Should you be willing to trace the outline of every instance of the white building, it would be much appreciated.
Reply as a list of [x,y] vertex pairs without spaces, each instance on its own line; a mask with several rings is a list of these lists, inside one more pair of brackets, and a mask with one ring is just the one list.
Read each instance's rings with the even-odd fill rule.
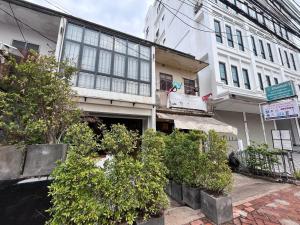
[[[211,102],[214,107],[215,118],[238,128],[238,139],[242,140],[244,146],[248,146],[252,140],[258,143],[266,142],[272,147],[271,130],[276,128],[281,129],[288,129],[292,131],[294,144],[300,145],[298,120],[285,120],[274,122],[264,122],[260,116],[259,104],[266,101],[264,91],[265,87],[288,80],[293,80],[299,95],[300,93],[300,57],[299,52],[269,33],[228,7],[216,0],[189,1],[179,0],[155,0],[153,4],[149,9],[146,18],[144,31],[146,39],[168,47],[194,55],[199,59],[209,63],[209,67],[199,72],[200,90],[201,97],[212,93]],[[266,25],[272,29],[274,28],[278,34],[292,42],[296,41],[295,37],[265,17]],[[237,6],[251,15],[256,17],[259,21],[263,20],[262,14],[255,12],[250,3],[246,5],[241,1],[233,1]]]

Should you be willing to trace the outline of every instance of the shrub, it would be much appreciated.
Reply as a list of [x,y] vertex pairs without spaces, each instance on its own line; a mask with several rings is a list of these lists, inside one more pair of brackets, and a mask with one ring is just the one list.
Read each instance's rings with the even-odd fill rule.
[[295,179],[300,180],[300,170],[298,170],[294,172],[294,175]]
[[72,99],[74,95],[70,85],[71,75],[75,72],[74,68],[67,66],[65,62],[58,63],[53,56],[41,56],[32,52],[28,59],[18,64],[15,60],[11,60],[9,63],[11,69],[0,78],[0,128],[3,132],[4,137],[3,139],[6,143],[13,144],[22,143],[26,144],[57,143],[65,131],[70,125],[79,120],[79,112],[76,108],[76,106]]

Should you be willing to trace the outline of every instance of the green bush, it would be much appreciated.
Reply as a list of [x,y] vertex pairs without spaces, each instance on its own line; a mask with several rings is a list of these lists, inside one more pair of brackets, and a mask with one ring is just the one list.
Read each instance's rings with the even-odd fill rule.
[[300,180],[300,170],[296,170],[294,173],[294,175],[295,179]]
[[[107,225],[123,223],[132,224],[139,219],[148,219],[149,217],[159,215],[166,207],[168,203],[167,197],[164,191],[167,170],[162,161],[162,155],[164,151],[164,145],[163,138],[152,130],[148,130],[142,138],[142,143],[140,147],[136,147],[138,136],[134,133],[128,132],[124,126],[120,125],[112,126],[110,131],[106,131],[103,139],[101,145],[113,150],[114,154],[113,158],[105,163],[104,169],[96,168],[93,160],[89,157],[95,146],[95,136],[91,134],[86,124],[79,124],[73,126],[67,133],[65,138],[66,142],[70,144],[69,154],[66,161],[58,166],[52,174],[54,181],[50,187],[50,196],[52,196],[52,208],[50,209],[51,219],[48,223],[50,225],[72,224],[77,225],[85,224],[90,225]],[[116,134],[120,134],[117,144],[114,140]],[[135,156],[131,155],[133,149],[138,150]]]

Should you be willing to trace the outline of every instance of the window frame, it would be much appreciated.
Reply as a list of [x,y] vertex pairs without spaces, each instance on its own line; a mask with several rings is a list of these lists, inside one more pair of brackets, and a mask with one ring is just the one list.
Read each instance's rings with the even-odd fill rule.
[[227,39],[227,43],[229,47],[234,48],[234,42],[233,37],[232,30],[231,26],[227,25],[225,25],[226,35]]
[[[184,93],[188,95],[192,95],[195,96],[196,94],[196,90],[195,92],[196,88],[196,81],[191,79],[184,78]],[[194,85],[188,85],[187,86],[186,81],[191,82],[192,80],[193,84]],[[189,89],[193,89],[192,94],[190,91],[188,94],[187,90]]]
[[[234,65],[231,65],[231,70],[233,85],[236,87],[240,87],[240,81],[238,71],[238,67]],[[237,72],[236,73],[235,75],[237,76],[234,78],[234,75],[233,71]]]
[[269,55],[269,58],[271,62],[274,62],[272,51],[271,44],[269,43],[267,43],[267,47]]
[[293,66],[295,71],[297,71],[296,63],[294,57],[293,53],[290,53],[291,58]]
[[253,51],[256,57],[257,56],[258,56],[256,44],[255,39],[253,35],[251,35],[251,39]]
[[[214,20],[214,27],[216,38],[216,40],[217,42],[222,44],[223,43],[222,32],[221,25],[220,21],[216,20]],[[219,31],[216,30],[216,23],[218,28]],[[218,39],[219,37],[219,41]]]
[[251,90],[251,85],[249,77],[249,74],[247,69],[243,68],[242,71],[244,81],[244,85],[246,89]]
[[[123,91],[118,93],[127,94],[131,94],[126,92],[127,82],[128,81],[138,82],[138,96],[150,97],[153,95],[152,90],[152,50],[151,45],[146,45],[134,39],[135,38],[125,37],[113,32],[108,32],[100,28],[91,27],[87,25],[79,24],[72,21],[68,21],[67,23],[66,34],[68,31],[70,25],[80,26],[82,30],[83,29],[82,33],[81,42],[69,39],[64,34],[63,47],[61,59],[63,59],[65,52],[65,46],[67,42],[75,43],[80,45],[80,47],[77,65],[78,69],[74,86],[78,88],[78,82],[80,73],[86,73],[94,75],[94,86],[92,89],[98,90],[96,88],[97,76],[102,76],[110,78],[110,83],[109,92],[113,92],[112,89],[113,79],[122,79],[125,83]],[[96,54],[95,67],[93,71],[86,70],[81,68],[82,59],[84,46],[96,48]],[[98,71],[99,63],[99,59],[100,51],[109,52],[111,55],[110,70],[109,74]],[[125,62],[124,77],[114,75],[114,66],[115,62],[114,60],[116,53],[125,57]],[[138,60],[138,77],[139,78],[135,79],[128,77],[128,58],[134,58]],[[85,43],[84,40],[85,34],[85,30],[91,30],[95,31],[99,33],[98,42],[97,46]],[[141,79],[141,66],[142,62],[147,62],[149,65],[149,80],[147,81]],[[102,39],[102,35],[106,35],[112,38],[112,48],[106,48],[99,45]],[[126,52],[122,53],[115,50],[115,44],[117,39],[124,40],[124,43],[126,43]],[[128,51],[129,43],[133,43],[138,45],[138,56],[129,55]],[[140,89],[142,84],[149,85],[150,92],[146,95],[142,95]],[[142,47],[149,48],[149,56],[143,58]]]
[[266,79],[268,86],[272,86],[271,79],[269,75],[264,76],[266,77]]
[[[173,86],[173,75],[165,73],[161,73],[160,71],[159,76],[159,87],[160,89],[158,90],[165,91],[169,91]],[[162,88],[162,81],[166,82],[165,83],[166,88],[164,88],[166,89]],[[162,80],[162,76],[168,77],[172,79],[168,79],[164,78]],[[170,82],[170,85],[168,85],[168,82]]]
[[242,33],[241,31],[237,29],[236,31],[237,37],[238,42],[239,50],[244,51],[245,51],[244,44],[243,40]]
[[[32,43],[18,40],[17,39],[13,39],[11,43],[12,43],[11,45],[16,48],[22,53],[22,51],[14,45],[14,42],[18,42],[24,44],[24,48],[22,50],[24,51],[25,49],[28,53],[30,50],[33,50],[37,52],[38,54],[40,51],[41,46],[37,44]],[[28,49],[28,45],[37,46],[37,51],[34,49]]]
[[274,81],[275,85],[279,84],[278,78],[276,77],[274,77]]
[[290,69],[290,67],[291,69],[290,64],[287,52],[288,51],[284,50],[286,60],[288,68]]
[[282,53],[280,48],[278,48],[279,52],[279,54],[281,61],[282,66],[284,66],[283,58],[282,57]]
[[263,59],[266,59],[265,51],[263,42],[260,38],[259,41],[261,53],[261,55]]
[[261,73],[257,73],[260,87],[261,90],[264,91],[264,84],[262,78],[262,74]]
[[[219,74],[221,82],[227,85],[228,85],[228,78],[227,74],[226,63],[222,62],[219,62]],[[225,74],[223,75],[225,75],[224,79],[221,75],[220,65],[221,67],[221,65],[224,66],[224,70]]]

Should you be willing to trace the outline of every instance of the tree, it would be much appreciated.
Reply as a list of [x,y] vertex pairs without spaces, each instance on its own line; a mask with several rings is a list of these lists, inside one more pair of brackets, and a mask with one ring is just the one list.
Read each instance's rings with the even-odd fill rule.
[[3,132],[5,142],[11,144],[22,143],[26,144],[53,143],[57,143],[62,135],[68,127],[79,119],[79,113],[73,100],[74,93],[71,88],[70,83],[71,76],[75,72],[74,68],[69,66],[64,62],[58,63],[53,56],[41,56],[36,53],[31,52],[27,59],[19,63],[13,59],[9,60],[8,64],[10,68],[9,72],[4,73],[0,81],[0,128]]

